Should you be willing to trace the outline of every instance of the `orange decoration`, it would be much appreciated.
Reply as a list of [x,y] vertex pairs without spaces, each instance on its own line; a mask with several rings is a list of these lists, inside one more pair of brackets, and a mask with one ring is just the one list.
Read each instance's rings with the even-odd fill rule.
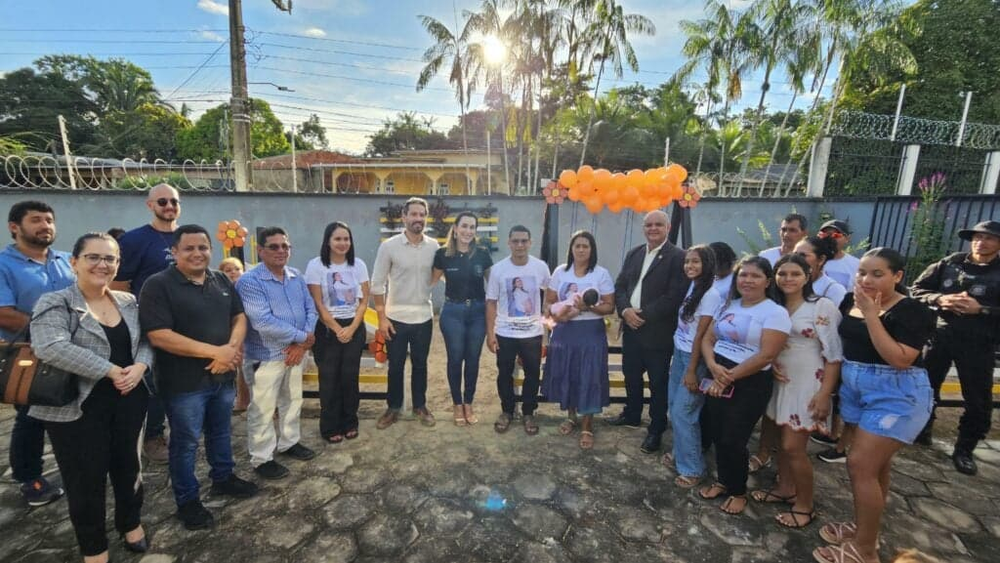
[[701,198],[701,195],[695,187],[691,186],[685,186],[681,197],[677,198],[679,206],[686,208],[692,208],[696,207],[698,202]]
[[594,176],[594,169],[588,165],[583,165],[585,166],[581,166],[577,172],[578,183],[589,183],[593,180]]
[[559,177],[559,184],[568,189],[573,187],[577,185],[578,180],[576,172],[572,170],[563,170]]
[[237,247],[242,248],[245,244],[249,231],[236,220],[231,220],[227,221],[220,221],[217,229],[216,238],[222,242],[224,248],[228,250]]

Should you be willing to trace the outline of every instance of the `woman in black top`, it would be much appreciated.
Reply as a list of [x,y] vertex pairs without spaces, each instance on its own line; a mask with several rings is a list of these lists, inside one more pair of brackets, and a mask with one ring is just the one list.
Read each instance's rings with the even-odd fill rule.
[[[492,261],[489,251],[478,246],[476,236],[478,221],[472,212],[460,212],[449,231],[446,246],[436,252],[433,265],[432,285],[445,275],[446,281],[446,301],[440,313],[440,328],[445,341],[447,356],[447,376],[454,406],[454,422],[458,427],[479,422],[472,409],[478,374],[480,356],[486,334],[485,311],[485,284]],[[464,373],[464,392],[462,387]]]
[[839,328],[844,350],[840,396],[841,415],[846,423],[856,427],[847,463],[854,496],[855,522],[828,523],[820,531],[821,537],[832,545],[814,550],[814,558],[821,563],[878,563],[877,540],[881,518],[889,492],[891,463],[893,456],[903,445],[912,443],[929,418],[933,397],[926,372],[923,368],[921,353],[934,328],[934,315],[926,306],[907,296],[902,285],[904,259],[897,251],[885,248],[876,248],[863,255],[856,277],[855,292],[847,296],[842,304],[843,318]]

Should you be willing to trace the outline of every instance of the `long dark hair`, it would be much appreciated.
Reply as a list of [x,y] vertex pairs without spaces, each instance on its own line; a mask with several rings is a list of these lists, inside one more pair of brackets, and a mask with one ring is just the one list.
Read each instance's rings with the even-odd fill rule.
[[819,258],[823,258],[823,263],[819,269],[822,271],[825,266],[830,260],[834,259],[838,251],[836,240],[830,237],[822,237],[813,235],[804,239],[812,248],[815,255]]
[[[900,273],[905,271],[906,260],[904,256],[896,250],[886,247],[876,247],[865,253],[862,258],[874,257],[884,260],[893,274]],[[909,290],[901,281],[895,285],[895,291],[905,296],[909,296]]]
[[570,240],[566,265],[566,270],[571,272],[574,264],[573,253],[573,246],[577,238],[583,237],[587,239],[591,246],[591,250],[588,265],[587,272],[592,272],[595,268],[597,264],[597,246],[595,237],[587,231],[580,230],[573,233]]
[[346,223],[339,221],[335,221],[328,224],[325,228],[320,251],[320,260],[325,267],[330,267],[330,256],[331,252],[329,246],[329,240],[336,229],[341,228],[345,229],[348,233],[350,242],[350,247],[346,255],[347,265],[354,266],[355,258],[355,246],[352,232],[350,228]]
[[[774,283],[774,271],[769,261],[765,258],[758,256],[749,256],[740,260],[733,271],[733,282],[731,286],[726,304],[726,308],[733,301],[742,297],[738,288],[738,280],[739,274],[745,266],[755,266],[763,272],[769,283],[769,287],[773,287]],[[768,295],[766,290],[765,295]]]
[[[798,254],[794,253],[789,253],[779,258],[774,265],[775,278],[780,267],[788,263],[798,265],[803,271],[806,277],[806,282],[802,290],[804,300],[812,302],[818,300],[819,297],[815,295],[812,282],[811,273],[811,268],[805,258]],[[787,295],[777,287],[777,282],[772,285],[771,297],[775,302],[784,307],[787,305]]]
[[[462,211],[455,217],[454,221],[447,234],[447,238],[445,255],[449,257],[456,255],[458,253],[457,234],[457,228],[461,220],[466,217],[472,218],[478,230],[478,217],[473,213],[469,211]],[[470,244],[469,253],[470,257],[475,254],[478,244],[478,237],[474,236]]]
[[718,241],[713,242],[708,245],[712,251],[715,259],[716,271],[716,276],[723,277],[718,273],[724,269],[727,273],[732,273],[732,269],[733,265],[736,261],[736,255],[733,249],[724,242]]
[[698,307],[705,294],[712,289],[715,277],[715,256],[710,247],[706,245],[697,245],[688,249],[687,252],[697,254],[701,260],[702,268],[701,274],[692,281],[694,286],[691,295],[686,298],[682,306],[681,317],[685,322],[691,322]]

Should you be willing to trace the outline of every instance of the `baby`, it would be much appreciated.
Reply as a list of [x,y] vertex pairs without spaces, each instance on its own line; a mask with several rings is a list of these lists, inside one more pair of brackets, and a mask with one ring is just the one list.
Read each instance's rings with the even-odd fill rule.
[[582,292],[569,292],[564,300],[553,304],[550,308],[550,312],[553,317],[561,316],[567,310],[575,306],[577,297],[580,297],[583,303],[588,306],[592,306],[598,303],[599,295],[596,289],[592,288]]

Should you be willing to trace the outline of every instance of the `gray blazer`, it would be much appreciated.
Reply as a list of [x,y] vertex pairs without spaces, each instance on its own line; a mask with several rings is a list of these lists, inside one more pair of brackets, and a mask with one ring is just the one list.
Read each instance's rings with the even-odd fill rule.
[[[53,422],[67,422],[79,419],[82,415],[81,405],[87,398],[98,381],[107,375],[113,364],[109,361],[111,349],[105,333],[97,319],[88,312],[86,302],[78,286],[74,284],[62,290],[41,295],[35,306],[30,328],[32,348],[38,358],[56,367],[78,374],[79,398],[63,407],[31,406],[28,414],[37,419]],[[152,366],[153,354],[140,329],[138,304],[135,297],[130,292],[110,291],[123,320],[128,326],[132,342],[132,354],[135,362]]]

